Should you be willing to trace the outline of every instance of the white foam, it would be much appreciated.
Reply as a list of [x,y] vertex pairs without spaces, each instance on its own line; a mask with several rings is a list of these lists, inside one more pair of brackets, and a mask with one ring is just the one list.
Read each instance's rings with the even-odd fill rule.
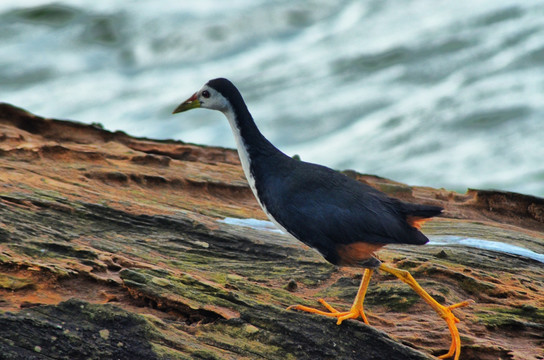
[[[442,246],[446,245],[451,246],[464,246],[503,253],[521,256],[544,263],[544,254],[538,253],[528,249],[518,246],[500,242],[481,239],[468,237],[454,236],[431,236],[428,245],[433,246]],[[270,221],[260,220],[251,218],[245,219],[232,218],[228,217],[217,221],[219,222],[231,225],[248,227],[256,230],[273,232],[278,233],[285,233]]]
[[544,255],[522,247],[500,242],[467,237],[455,236],[442,236],[438,237],[430,237],[430,241],[427,245],[458,245],[499,252],[521,256],[535,260],[544,263]]
[[233,218],[228,217],[217,221],[219,222],[231,225],[242,226],[251,228],[257,230],[263,231],[267,231],[279,233],[283,233],[283,231],[278,228],[275,224],[270,221],[260,220],[251,218],[243,219]]

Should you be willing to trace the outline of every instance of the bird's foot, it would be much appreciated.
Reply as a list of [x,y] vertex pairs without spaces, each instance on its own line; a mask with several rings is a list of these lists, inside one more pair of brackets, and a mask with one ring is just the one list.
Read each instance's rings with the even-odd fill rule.
[[475,302],[472,300],[466,301],[447,306],[440,305],[437,311],[441,317],[445,320],[448,326],[452,339],[449,351],[445,354],[438,357],[440,359],[446,359],[455,356],[454,358],[455,360],[459,359],[461,344],[460,336],[457,328],[456,324],[460,322],[458,318],[452,313],[452,310],[457,308],[469,306]]
[[438,302],[420,286],[410,273],[405,270],[390,267],[382,263],[379,269],[395,276],[402,281],[407,284],[419,295],[446,321],[451,335],[452,341],[448,353],[438,357],[444,359],[453,357],[454,360],[458,360],[460,356],[461,346],[461,342],[458,330],[456,325],[459,321],[452,312],[454,309],[471,305],[474,301],[470,300],[447,306],[442,305]]
[[349,311],[343,312],[338,311],[324,300],[322,299],[317,300],[326,308],[327,308],[328,312],[305,306],[301,305],[297,305],[289,306],[287,310],[293,309],[322,315],[337,318],[337,325],[340,325],[344,320],[351,319],[356,319],[361,317],[364,323],[368,325],[369,323],[362,306],[353,305]]

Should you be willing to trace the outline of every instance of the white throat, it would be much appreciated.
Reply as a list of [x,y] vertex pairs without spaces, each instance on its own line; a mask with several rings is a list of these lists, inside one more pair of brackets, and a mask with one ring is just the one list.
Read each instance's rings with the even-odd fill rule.
[[236,121],[236,117],[234,113],[230,107],[224,113],[228,120],[230,125],[237,145],[238,153],[244,173],[253,192],[262,208],[262,205],[259,200],[255,184],[255,180],[251,172],[250,165],[250,160],[246,145],[243,140],[241,133]]

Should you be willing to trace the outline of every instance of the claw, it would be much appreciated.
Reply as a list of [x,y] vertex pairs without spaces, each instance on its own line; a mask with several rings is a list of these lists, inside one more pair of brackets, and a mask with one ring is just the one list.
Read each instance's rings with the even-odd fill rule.
[[318,299],[318,303],[319,302],[325,307],[332,313],[337,313],[340,311],[338,311],[330,305],[323,299]]
[[337,318],[337,325],[340,325],[344,320],[351,319],[356,319],[360,316],[364,323],[368,325],[369,323],[363,309],[364,296],[365,296],[372,273],[372,270],[366,269],[362,279],[360,287],[351,309],[346,312],[340,312],[337,310],[323,299],[318,300],[328,311],[328,312],[301,305],[288,306],[287,310],[293,309]]
[[458,360],[460,356],[461,346],[460,336],[456,324],[461,321],[452,313],[452,309],[468,306],[474,303],[474,301],[470,300],[465,301],[448,306],[441,305],[425,291],[407,271],[392,268],[382,263],[380,269],[394,275],[403,282],[407,284],[431,306],[446,322],[451,335],[452,341],[449,350],[446,354],[439,356],[440,359],[450,358],[450,357],[454,356],[454,360]]
[[[473,299],[447,306],[441,305],[424,290],[407,271],[393,268],[387,266],[382,263],[380,269],[394,275],[407,284],[427,302],[446,322],[451,335],[452,341],[449,349],[447,353],[437,358],[444,359],[454,357],[454,360],[459,360],[461,349],[461,342],[459,333],[456,324],[461,321],[453,314],[452,310],[462,307],[470,306],[474,303]],[[337,324],[339,325],[345,320],[361,317],[365,324],[369,324],[367,317],[364,313],[363,306],[364,299],[372,273],[372,270],[366,268],[358,293],[350,310],[346,312],[340,312],[324,300],[319,298],[319,302],[329,311],[324,311],[301,305],[288,306],[288,310],[293,309],[337,318]]]
[[340,312],[336,310],[322,299],[320,299],[322,304],[330,311],[328,312],[309,307],[301,305],[297,305],[289,306],[286,310],[298,310],[321,315],[337,318],[337,325],[340,325],[344,320],[351,319],[356,319],[360,316],[367,325],[368,321],[366,317],[362,308],[352,307],[350,311],[344,312]]

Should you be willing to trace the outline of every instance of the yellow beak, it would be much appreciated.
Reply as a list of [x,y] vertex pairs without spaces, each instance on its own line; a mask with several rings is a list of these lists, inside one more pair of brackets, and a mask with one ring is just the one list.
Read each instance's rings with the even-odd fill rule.
[[179,105],[173,112],[173,114],[174,114],[186,111],[192,109],[201,107],[200,106],[200,102],[197,97],[197,94],[195,93],[188,99]]

